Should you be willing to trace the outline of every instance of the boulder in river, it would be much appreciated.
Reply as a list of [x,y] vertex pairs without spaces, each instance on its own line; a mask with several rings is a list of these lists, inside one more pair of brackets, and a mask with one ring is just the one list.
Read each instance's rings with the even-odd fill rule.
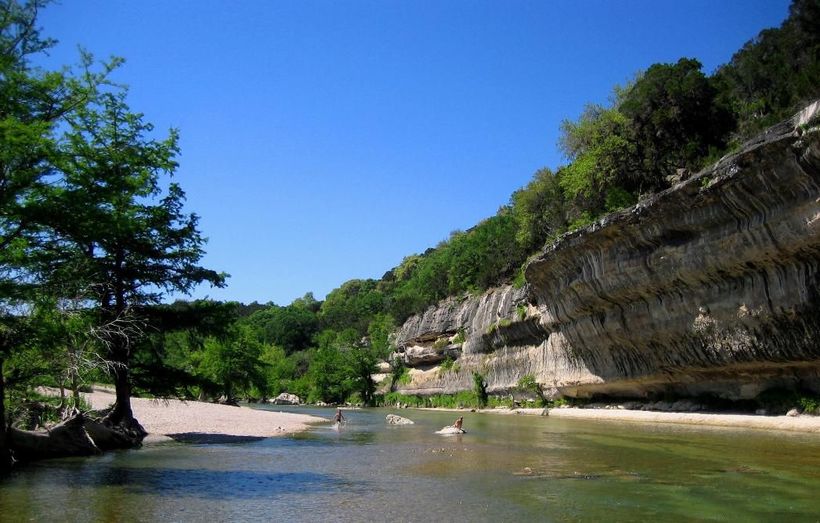
[[453,426],[447,426],[436,432],[436,434],[446,435],[450,435],[465,434],[466,432],[465,430],[457,428]]
[[296,395],[288,393],[282,393],[272,400],[272,403],[276,405],[301,405],[301,399]]
[[387,414],[386,419],[387,423],[393,425],[406,425],[415,424],[412,420],[393,414]]

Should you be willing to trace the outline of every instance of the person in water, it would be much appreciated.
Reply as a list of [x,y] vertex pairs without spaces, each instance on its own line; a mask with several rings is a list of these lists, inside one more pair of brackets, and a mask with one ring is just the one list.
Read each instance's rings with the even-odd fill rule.
[[462,416],[458,418],[453,425],[456,429],[463,430],[462,428],[463,422],[463,416]]
[[344,421],[346,421],[344,417],[340,408],[337,408],[337,409],[336,413],[334,417],[334,421],[337,423],[341,423]]

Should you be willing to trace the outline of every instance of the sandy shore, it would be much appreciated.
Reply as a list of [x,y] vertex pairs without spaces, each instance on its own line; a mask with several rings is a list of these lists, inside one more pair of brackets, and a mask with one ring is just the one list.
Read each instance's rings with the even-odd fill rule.
[[[230,441],[234,439],[272,437],[306,430],[312,424],[329,421],[322,418],[298,414],[255,410],[245,407],[235,407],[202,402],[132,398],[132,408],[136,417],[154,440],[173,435],[175,439],[218,440]],[[555,408],[548,411],[549,417],[622,422],[680,424],[694,426],[738,428],[813,433],[820,433],[820,416],[770,416],[727,414],[667,412],[614,409]],[[115,396],[109,391],[95,389],[95,391],[84,395],[94,409],[102,409],[112,404]],[[480,409],[480,413],[511,415],[542,415],[543,408],[526,408],[512,409]],[[463,412],[468,409],[430,409]]]
[[[813,433],[820,433],[820,416],[803,415],[794,417],[728,414],[665,412],[613,409],[548,408],[548,417],[559,418],[644,423],[681,424],[708,427],[721,427]],[[544,408],[523,408],[515,409],[499,408],[497,409],[481,409],[476,412],[506,415],[543,415]],[[469,409],[429,409],[463,412]]]
[[[155,441],[164,439],[160,436],[172,436],[176,439],[183,439],[199,441],[226,441],[277,436],[306,430],[312,424],[328,420],[312,416],[290,413],[264,411],[243,407],[235,407],[194,401],[164,400],[155,400],[139,398],[132,398],[132,407],[135,417],[149,434],[149,439]],[[114,394],[95,388],[95,392],[83,394],[94,409],[106,408],[114,402]]]
[[726,427],[813,433],[820,433],[820,416],[774,416],[723,414],[661,412],[631,410],[560,408],[549,410],[549,416],[556,418],[566,418],[649,423],[667,423],[693,425],[708,427]]

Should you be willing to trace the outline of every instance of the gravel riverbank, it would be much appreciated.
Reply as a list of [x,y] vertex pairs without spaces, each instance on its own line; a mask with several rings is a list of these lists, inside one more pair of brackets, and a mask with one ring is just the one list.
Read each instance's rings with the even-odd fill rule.
[[[273,437],[298,432],[308,429],[310,424],[328,421],[322,418],[299,414],[257,410],[245,407],[238,407],[193,401],[163,400],[132,398],[131,402],[134,416],[149,434],[149,441],[172,436],[176,439],[206,440]],[[94,409],[103,409],[114,403],[114,396],[111,392],[97,388],[92,392],[83,395]]]
[[[668,412],[597,408],[553,408],[547,410],[547,415],[556,418],[565,418],[610,421],[693,425],[707,427],[724,427],[769,430],[812,433],[820,433],[820,416],[805,415],[793,416],[774,416],[718,413],[702,413]],[[495,409],[481,409],[475,412],[508,415],[544,415],[544,408],[521,408],[517,409],[497,408]],[[470,409],[430,409],[434,410],[446,410],[456,412],[463,412]]]

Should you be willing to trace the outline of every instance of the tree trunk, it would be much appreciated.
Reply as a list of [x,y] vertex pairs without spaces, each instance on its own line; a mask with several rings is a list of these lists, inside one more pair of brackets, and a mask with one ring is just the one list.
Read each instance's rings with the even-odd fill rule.
[[119,449],[125,449],[134,447],[134,442],[130,435],[124,432],[120,426],[112,428],[100,423],[86,418],[80,413],[45,431],[25,431],[11,428],[8,432],[8,442],[17,460],[25,462],[52,458],[94,455],[104,451]]
[[129,375],[129,370],[126,362],[118,361],[118,365],[114,368],[115,395],[115,403],[111,412],[106,418],[109,421],[116,424],[133,418],[133,413],[130,400],[131,396],[131,391]]
[[11,468],[12,460],[8,443],[7,428],[7,423],[5,409],[5,387],[3,373],[3,359],[0,357],[0,473],[7,471]]
[[147,433],[134,417],[131,405],[131,389],[128,363],[128,352],[126,347],[122,347],[116,342],[110,354],[110,359],[115,362],[113,369],[113,374],[115,385],[115,403],[112,409],[102,422],[105,426],[120,433],[129,443],[130,447],[139,446]]
[[99,449],[84,428],[85,420],[82,415],[77,415],[55,426],[48,432],[23,431],[11,428],[8,432],[8,439],[9,445],[13,450],[16,459],[20,461],[31,461],[51,458],[77,456],[86,456],[101,453]]

